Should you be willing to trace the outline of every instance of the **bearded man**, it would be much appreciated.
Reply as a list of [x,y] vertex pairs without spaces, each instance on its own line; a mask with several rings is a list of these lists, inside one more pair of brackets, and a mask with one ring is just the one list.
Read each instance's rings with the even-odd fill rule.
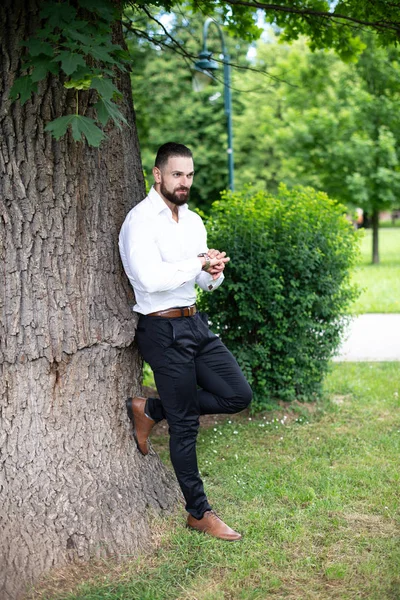
[[198,469],[196,447],[200,415],[221,413],[230,414],[243,410],[251,403],[252,392],[234,357],[217,336],[210,331],[206,315],[197,311],[195,284],[207,292],[214,292],[223,282],[225,266],[230,260],[224,251],[208,249],[206,231],[200,216],[188,209],[187,203],[194,176],[193,153],[183,144],[167,143],[159,148],[153,170],[154,184],[147,197],[129,212],[120,231],[119,247],[124,268],[134,290],[136,302],[133,310],[139,314],[136,336],[138,347],[144,359],[153,370],[159,398],[127,398],[128,415],[133,424],[135,438],[139,451],[146,456],[149,451],[148,438],[154,424],[166,418],[169,428],[171,461],[184,497],[188,514],[187,525],[191,528],[224,540],[235,541],[241,539],[241,535],[229,527],[218,517],[209,504]]

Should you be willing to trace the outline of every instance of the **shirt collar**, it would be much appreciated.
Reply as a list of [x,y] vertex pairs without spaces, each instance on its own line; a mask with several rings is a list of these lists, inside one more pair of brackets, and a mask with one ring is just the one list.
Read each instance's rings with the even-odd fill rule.
[[[149,192],[148,196],[151,202],[152,206],[156,212],[158,214],[165,210],[171,211],[160,195],[155,189],[153,185]],[[187,203],[178,207],[179,213],[179,218],[184,217],[185,213],[189,210]]]

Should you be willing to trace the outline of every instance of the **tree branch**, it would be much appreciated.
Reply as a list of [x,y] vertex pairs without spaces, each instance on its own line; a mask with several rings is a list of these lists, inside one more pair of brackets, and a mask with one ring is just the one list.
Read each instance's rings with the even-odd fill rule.
[[400,22],[383,21],[370,21],[349,16],[333,12],[318,11],[306,8],[298,8],[291,6],[286,6],[274,4],[269,4],[256,0],[225,0],[226,4],[234,6],[242,6],[261,9],[265,11],[273,11],[294,14],[305,17],[319,17],[331,21],[342,20],[380,30],[387,30],[396,32],[396,34],[400,34]]

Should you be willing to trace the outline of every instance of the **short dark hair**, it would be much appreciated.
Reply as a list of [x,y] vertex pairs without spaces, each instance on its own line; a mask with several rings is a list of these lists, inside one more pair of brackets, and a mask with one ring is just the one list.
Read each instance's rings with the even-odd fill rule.
[[173,142],[169,142],[162,145],[158,150],[155,161],[155,166],[160,169],[166,165],[170,157],[182,157],[193,158],[191,150],[187,147],[185,145]]

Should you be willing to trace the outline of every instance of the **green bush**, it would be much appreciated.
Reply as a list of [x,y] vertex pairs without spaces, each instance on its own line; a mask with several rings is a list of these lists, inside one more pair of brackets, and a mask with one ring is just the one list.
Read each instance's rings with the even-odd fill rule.
[[234,354],[245,373],[254,393],[254,408],[262,408],[275,399],[312,399],[319,390],[330,359],[340,343],[344,328],[348,320],[347,313],[350,304],[358,295],[356,288],[350,283],[350,271],[357,257],[357,234],[344,216],[345,208],[330,199],[323,193],[310,188],[297,188],[290,190],[282,185],[276,197],[263,192],[225,193],[212,207],[211,215],[207,220],[209,247],[225,250],[232,260],[226,268],[226,279],[217,292],[211,294],[201,293],[199,300],[200,308],[210,314],[212,327]]

